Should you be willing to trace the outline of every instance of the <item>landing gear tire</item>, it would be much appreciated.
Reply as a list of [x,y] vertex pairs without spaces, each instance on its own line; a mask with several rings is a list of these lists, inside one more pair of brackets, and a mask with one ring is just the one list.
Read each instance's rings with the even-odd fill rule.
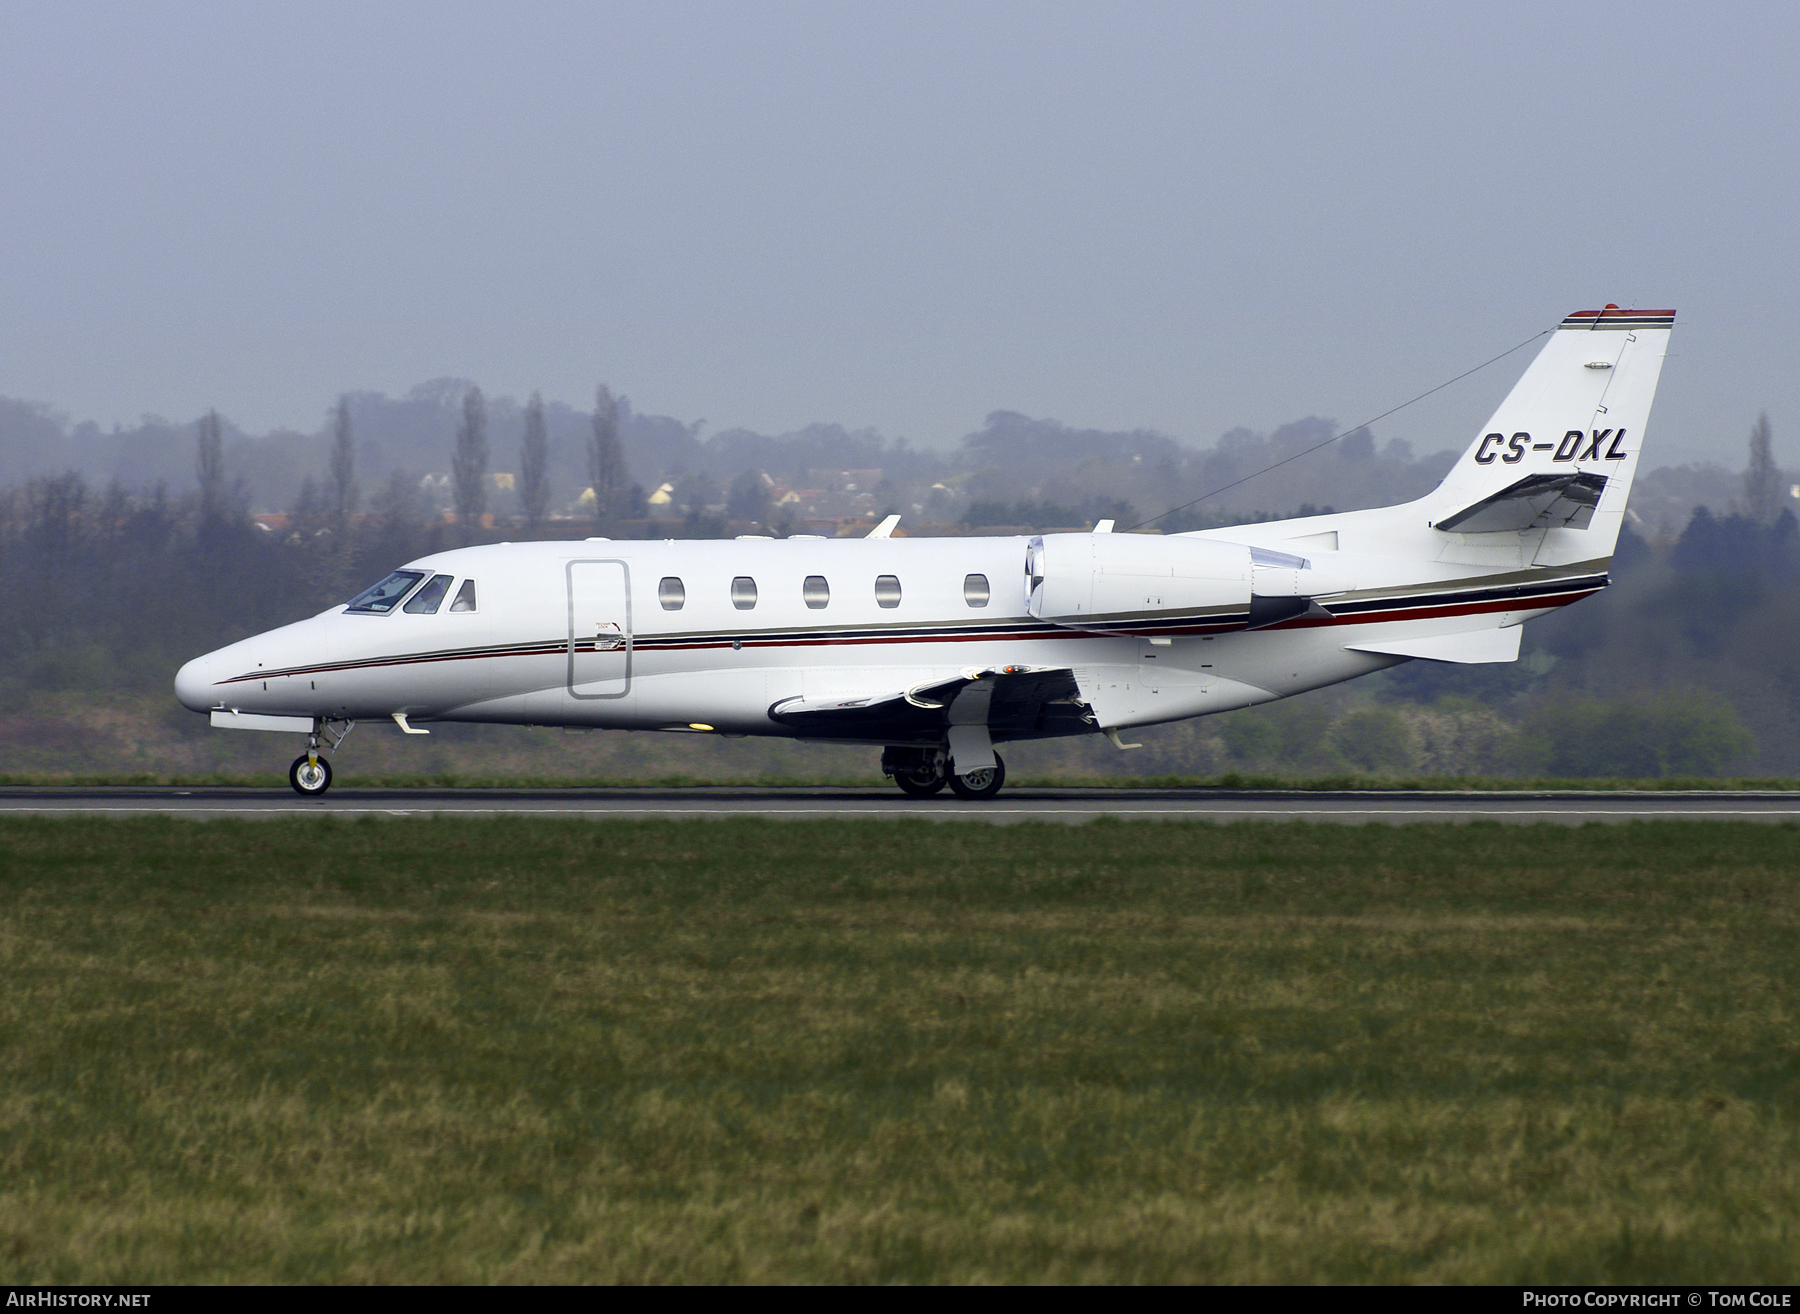
[[952,774],[947,781],[951,789],[961,799],[974,801],[990,799],[999,793],[1005,778],[1005,767],[999,756],[995,754],[993,768],[983,768],[964,774]]
[[290,768],[289,778],[292,788],[303,797],[319,797],[326,793],[332,783],[332,770],[328,761],[323,756],[309,762],[309,757],[303,754],[294,761]]
[[899,773],[894,776],[895,782],[902,792],[913,797],[929,797],[942,791],[948,782],[944,776],[935,774]]

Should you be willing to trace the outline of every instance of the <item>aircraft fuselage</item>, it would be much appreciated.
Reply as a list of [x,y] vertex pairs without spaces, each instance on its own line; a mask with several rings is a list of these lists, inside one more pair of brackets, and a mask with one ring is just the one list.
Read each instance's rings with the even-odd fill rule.
[[[1087,630],[1037,619],[1030,612],[1026,537],[916,539],[536,542],[475,547],[434,554],[407,565],[421,576],[406,597],[419,597],[435,576],[448,576],[434,611],[353,612],[343,606],[213,652],[181,669],[176,692],[188,708],[348,720],[391,718],[657,730],[703,727],[725,734],[797,736],[770,713],[788,700],[814,701],[912,688],[971,669],[1072,668],[1093,716],[1051,717],[1033,730],[996,728],[995,742],[1170,721],[1260,703],[1377,670],[1403,658],[1352,650],[1346,644],[1414,617],[1466,610],[1472,624],[1515,623],[1603,585],[1604,572],[1534,583],[1517,597],[1456,600],[1456,580],[1467,568],[1348,561],[1331,568],[1363,574],[1361,594],[1389,600],[1346,616],[1300,616],[1252,630],[1239,612]],[[884,743],[891,732],[846,733],[840,725],[826,738]],[[472,579],[474,607],[452,612],[451,601]],[[1405,588],[1385,587],[1369,573],[1411,576]]]

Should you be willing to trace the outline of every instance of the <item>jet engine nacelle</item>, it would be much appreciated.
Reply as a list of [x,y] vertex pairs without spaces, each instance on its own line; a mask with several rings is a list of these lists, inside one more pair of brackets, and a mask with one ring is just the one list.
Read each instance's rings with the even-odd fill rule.
[[1205,539],[1119,534],[1050,534],[1031,540],[1027,561],[1030,615],[1044,621],[1082,629],[1137,628],[1160,621],[1213,621],[1225,625],[1244,625],[1250,611],[1252,588],[1252,553],[1249,547]]

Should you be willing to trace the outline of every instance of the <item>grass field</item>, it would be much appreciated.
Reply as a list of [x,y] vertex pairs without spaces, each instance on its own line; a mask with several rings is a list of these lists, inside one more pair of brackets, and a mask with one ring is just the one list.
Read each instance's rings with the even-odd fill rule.
[[1105,1281],[1794,1282],[1800,1266],[1800,837],[1793,827],[1671,822],[1596,827],[1123,824],[1000,827],[924,822],[322,821],[6,820],[0,836],[0,1281]]

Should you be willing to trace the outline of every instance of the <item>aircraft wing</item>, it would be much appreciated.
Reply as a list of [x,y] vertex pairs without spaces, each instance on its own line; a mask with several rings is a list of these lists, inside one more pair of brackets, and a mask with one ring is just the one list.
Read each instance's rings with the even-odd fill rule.
[[1587,528],[1607,481],[1605,476],[1586,472],[1529,475],[1500,491],[1434,523],[1438,530],[1472,533],[1520,530],[1549,527]]
[[1071,669],[1010,666],[1002,668],[967,668],[956,676],[874,695],[818,700],[790,698],[771,705],[768,715],[779,724],[805,737],[896,743],[939,741],[951,725],[984,724],[995,741],[1072,732],[1092,723]]

